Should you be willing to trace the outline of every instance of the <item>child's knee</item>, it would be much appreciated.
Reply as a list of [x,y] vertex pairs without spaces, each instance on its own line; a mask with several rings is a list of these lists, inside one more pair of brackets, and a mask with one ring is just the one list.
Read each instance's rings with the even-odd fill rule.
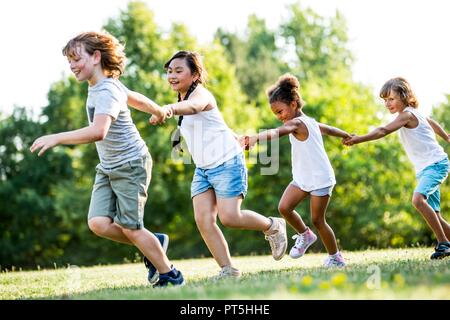
[[292,208],[288,205],[287,205],[282,202],[280,202],[278,206],[278,212],[284,217],[288,216],[293,211]]
[[312,219],[312,223],[315,227],[320,229],[322,227],[325,225],[325,218],[320,216],[316,216],[315,218],[313,215]]
[[413,206],[417,208],[423,205],[426,201],[425,197],[420,193],[415,192],[413,195],[412,200],[412,202]]
[[102,235],[104,234],[111,223],[100,218],[92,218],[88,220],[88,226],[90,230],[94,233],[98,235]]
[[209,213],[195,213],[194,216],[195,221],[198,227],[206,228],[209,227],[214,226],[212,225],[216,224],[216,220],[215,216]]
[[239,218],[235,213],[227,212],[220,215],[220,220],[223,226],[231,228],[237,227],[239,223]]
[[143,231],[143,229],[129,229],[122,227],[122,231],[123,233],[130,241],[135,242],[136,239],[139,238]]

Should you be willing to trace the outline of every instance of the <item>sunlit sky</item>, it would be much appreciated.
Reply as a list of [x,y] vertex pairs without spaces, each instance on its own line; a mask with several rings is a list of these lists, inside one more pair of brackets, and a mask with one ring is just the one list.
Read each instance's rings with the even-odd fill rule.
[[[310,7],[323,16],[332,16],[337,8],[348,20],[349,47],[356,59],[353,68],[354,79],[372,87],[375,96],[384,82],[395,76],[404,76],[409,80],[418,97],[421,109],[428,115],[432,107],[446,100],[444,94],[450,94],[450,0],[301,0],[301,5]],[[128,0],[79,0],[75,1],[59,0],[10,0],[0,2],[0,37],[1,45],[0,110],[9,115],[14,104],[28,107],[38,113],[47,103],[47,93],[52,83],[70,73],[65,57],[61,56],[61,49],[70,38],[83,31],[100,30],[109,17],[117,17],[121,9],[126,9]],[[245,29],[248,15],[253,13],[265,19],[269,28],[276,28],[288,15],[286,5],[298,1],[288,0],[229,0],[225,1],[211,0],[147,0],[148,7],[154,11],[156,21],[163,31],[168,29],[172,22],[183,22],[202,44],[212,40],[214,32],[219,26],[231,32],[241,32]]]

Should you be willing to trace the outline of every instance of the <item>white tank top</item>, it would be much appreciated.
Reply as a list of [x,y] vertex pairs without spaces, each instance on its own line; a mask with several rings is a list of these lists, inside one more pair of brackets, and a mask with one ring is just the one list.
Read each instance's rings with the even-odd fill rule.
[[189,151],[196,166],[203,169],[209,169],[217,167],[226,161],[243,152],[243,151],[230,129],[226,124],[218,108],[214,107],[212,110],[204,111],[191,115],[184,115],[183,121],[181,125],[181,133],[186,142]]
[[416,173],[418,173],[428,166],[446,158],[447,156],[442,147],[438,143],[433,129],[426,119],[417,109],[411,107],[407,107],[403,110],[413,114],[418,119],[418,127],[410,129],[405,127],[399,128],[399,134],[401,142],[406,152],[408,157],[413,164],[415,168]]
[[289,135],[291,146],[293,180],[301,189],[307,192],[327,187],[336,184],[334,172],[324,148],[322,137],[318,124],[314,119],[304,115],[296,118],[305,124],[309,133],[308,138],[304,141],[300,141],[292,134]]

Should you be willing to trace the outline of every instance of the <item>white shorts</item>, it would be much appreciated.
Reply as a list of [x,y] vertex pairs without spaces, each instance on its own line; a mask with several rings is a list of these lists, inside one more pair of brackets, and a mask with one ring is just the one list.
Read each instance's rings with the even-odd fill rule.
[[[309,192],[311,195],[316,196],[325,196],[327,195],[331,196],[332,195],[332,191],[334,187],[334,185],[333,185],[310,191],[306,191],[304,192]],[[293,180],[290,184],[304,191],[302,188],[300,188],[298,184],[294,181]]]

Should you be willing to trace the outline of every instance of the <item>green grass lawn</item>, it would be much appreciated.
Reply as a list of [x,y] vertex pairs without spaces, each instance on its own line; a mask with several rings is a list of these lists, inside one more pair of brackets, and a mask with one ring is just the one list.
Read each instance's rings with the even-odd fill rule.
[[149,286],[146,279],[146,269],[142,263],[88,267],[76,267],[47,270],[20,272],[4,272],[0,274],[0,299],[166,299],[361,299],[450,299],[450,258],[437,261],[428,260],[432,250],[428,248],[410,248],[406,249],[372,250],[356,252],[343,252],[348,264],[344,269],[327,269],[321,266],[326,255],[322,253],[309,253],[297,260],[292,259],[286,255],[281,261],[274,261],[271,256],[247,256],[234,258],[235,265],[243,271],[242,279],[214,281],[213,277],[220,271],[213,258],[182,260],[173,261],[175,266],[182,271],[187,282],[185,286],[156,289]]

